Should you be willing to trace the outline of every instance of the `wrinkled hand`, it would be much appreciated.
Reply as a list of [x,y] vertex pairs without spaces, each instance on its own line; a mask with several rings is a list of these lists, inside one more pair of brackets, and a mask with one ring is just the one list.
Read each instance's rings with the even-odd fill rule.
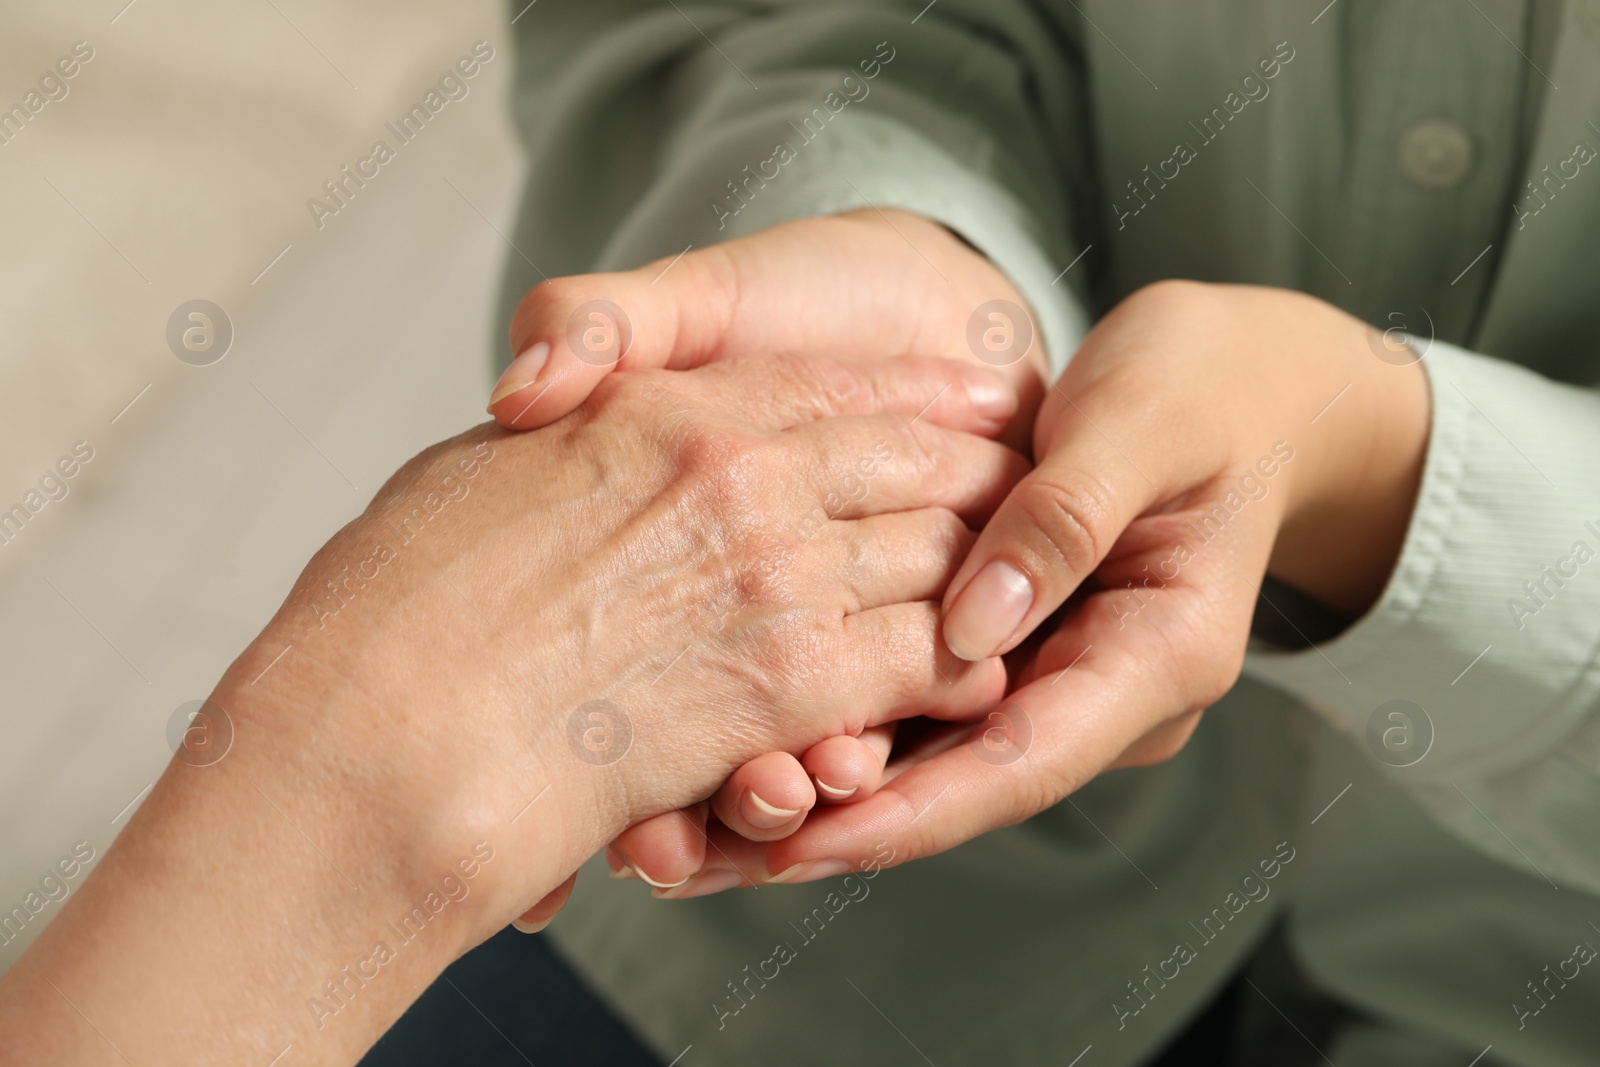
[[[396,475],[367,510],[315,558],[262,644],[296,649],[297,671],[269,674],[266,684],[306,678],[316,687],[303,699],[318,714],[301,722],[338,752],[337,736],[367,736],[372,722],[399,717],[405,724],[390,743],[388,820],[407,827],[470,826],[479,812],[515,810],[549,781],[571,869],[630,823],[704,799],[743,762],[771,750],[799,751],[825,737],[853,735],[905,715],[970,716],[999,699],[1005,684],[1000,660],[964,664],[938,643],[936,600],[973,539],[966,524],[982,521],[1027,468],[1021,455],[961,429],[983,426],[961,384],[976,374],[946,361],[907,359],[867,366],[796,356],[724,361],[692,372],[617,375],[600,385],[575,417],[537,434],[511,436],[487,426],[425,452]],[[339,721],[321,711],[329,704],[354,708]],[[998,376],[984,370],[983,387],[1005,392]],[[525,768],[513,776],[488,772],[500,765]],[[593,700],[599,710],[571,722]],[[870,493],[840,491],[865,481]]]
[[[694,371],[615,375],[569,419],[531,435],[482,426],[417,456],[310,561],[275,618],[227,671],[172,762],[116,841],[0,984],[0,1060],[8,1063],[103,1062],[108,1032],[131,1063],[266,1063],[291,1045],[302,1063],[352,1064],[456,957],[559,888],[579,865],[632,822],[703,800],[743,762],[916,714],[973,718],[1004,693],[1003,663],[958,661],[937,638],[938,597],[983,521],[1027,468],[1021,455],[957,428],[975,422],[963,383],[972,369],[908,358],[870,366],[798,356],[722,361]],[[871,483],[830,508],[841,484]]]
[[[526,296],[511,326],[514,360],[493,392],[489,410],[506,427],[524,429],[550,424],[566,414],[614,371],[665,367],[681,369],[732,357],[768,358],[783,353],[817,354],[858,364],[909,355],[959,359],[980,368],[964,385],[978,423],[969,428],[1024,446],[1043,390],[1043,351],[1014,287],[989,262],[940,226],[902,212],[867,212],[804,220],[626,272],[551,279]],[[752,840],[773,840],[795,831],[815,804],[855,804],[873,795],[893,743],[894,725],[826,739],[797,758],[783,751],[766,754],[736,772],[708,805],[721,821]],[[705,851],[706,804],[632,827],[607,852],[618,875],[638,874],[665,891],[699,869]],[[528,913],[527,922],[542,925],[565,901],[565,891]],[[1004,376],[1011,389],[998,388],[990,368]]]
[[1263,573],[1271,574],[1354,617],[1377,599],[1398,555],[1418,488],[1429,426],[1427,385],[1420,366],[1376,357],[1384,344],[1369,327],[1322,302],[1293,292],[1247,287],[1163,282],[1132,295],[1095,327],[1044,404],[1035,433],[1036,469],[1015,489],[982,534],[945,595],[944,640],[966,660],[1011,652],[1047,620],[1058,618],[1016,662],[1014,690],[983,730],[940,730],[894,760],[878,793],[856,806],[813,812],[796,834],[766,845],[714,826],[706,868],[675,893],[687,897],[761,879],[795,881],[824,877],[865,861],[887,840],[898,862],[941,851],[1051,806],[1106,769],[1166,760],[1184,745],[1204,711],[1237,680]]

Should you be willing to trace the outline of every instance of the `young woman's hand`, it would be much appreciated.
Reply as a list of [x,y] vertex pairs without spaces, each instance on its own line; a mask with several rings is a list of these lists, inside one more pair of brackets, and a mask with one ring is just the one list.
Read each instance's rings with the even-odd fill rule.
[[629,271],[553,278],[529,290],[514,316],[509,335],[515,357],[493,389],[488,411],[507,429],[529,429],[550,424],[569,413],[607,376],[620,370],[685,369],[733,356],[816,355],[853,363],[908,355],[952,359],[999,371],[1012,390],[998,389],[987,375],[977,376],[970,391],[975,411],[987,419],[990,433],[1023,448],[1044,389],[1044,347],[1029,331],[1004,332],[1008,322],[984,320],[1002,329],[974,346],[967,337],[975,310],[995,300],[1023,308],[1023,297],[989,261],[943,227],[906,212],[870,210],[796,221]]
[[1014,690],[984,726],[959,736],[947,730],[895,759],[879,792],[856,806],[813,812],[796,834],[765,845],[715,827],[706,868],[675,894],[686,897],[754,880],[806,880],[840,872],[888,840],[899,862],[942,850],[1050,807],[1105,769],[1163,761],[1183,747],[1205,708],[1226,693],[1238,677],[1263,575],[1268,573],[1355,618],[1377,599],[1398,556],[1418,490],[1429,428],[1429,400],[1424,370],[1391,338],[1304,294],[1252,287],[1163,282],[1132,295],[1098,323],[1047,398],[1035,432],[1036,466],[984,529],[945,595],[944,639],[956,654],[971,661],[1010,652],[1046,624],[1018,667]]

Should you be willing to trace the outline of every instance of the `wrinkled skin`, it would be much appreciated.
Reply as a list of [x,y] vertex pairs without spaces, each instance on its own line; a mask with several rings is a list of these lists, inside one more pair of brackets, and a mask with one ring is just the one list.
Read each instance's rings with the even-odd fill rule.
[[[0,1063],[103,1061],[107,1034],[133,1063],[267,1063],[293,1043],[296,1063],[351,1064],[452,960],[542,898],[559,900],[573,871],[631,823],[705,800],[738,766],[768,751],[794,752],[911,714],[979,718],[1005,689],[1001,661],[961,662],[937,639],[938,599],[981,524],[1028,466],[1019,454],[964,429],[983,428],[970,400],[1005,384],[949,362],[909,360],[869,367],[797,355],[608,379],[572,416],[537,433],[512,435],[490,424],[433,447],[411,461],[311,560],[277,615],[223,677],[211,699],[232,725],[232,741],[220,761],[177,759],[39,940],[0,981]],[[423,932],[397,943],[395,922],[416,915]],[[372,955],[378,940],[405,945],[384,961]]]

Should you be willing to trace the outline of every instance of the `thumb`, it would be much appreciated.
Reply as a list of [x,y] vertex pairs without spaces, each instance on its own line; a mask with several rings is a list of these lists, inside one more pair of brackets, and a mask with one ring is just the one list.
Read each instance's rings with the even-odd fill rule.
[[687,369],[712,357],[721,331],[730,313],[733,299],[728,265],[720,249],[712,248],[681,257],[681,263],[668,258],[632,271],[571,276],[547,280],[528,292],[513,317],[511,339],[516,356],[494,387],[487,410],[507,429],[527,430],[550,424],[579,406],[607,374],[620,367]]
[[1152,433],[1136,424],[1137,407],[1122,406],[1121,412],[1085,397],[1080,408],[1057,385],[1041,421],[1054,424],[1042,462],[1011,491],[982,533],[946,591],[943,636],[951,651],[965,660],[980,660],[1012,650],[1098,568],[1129,523],[1151,506],[1175,472],[1169,468],[1169,451],[1145,447],[1134,460],[1134,442],[1151,442]]
[[662,259],[633,271],[554,278],[531,289],[514,316],[510,338],[516,357],[495,388],[489,411],[508,429],[532,429],[557,420],[581,404],[604,377],[616,368],[688,369],[730,355],[765,354],[821,355],[848,361],[909,355],[981,361],[1007,376],[1028,411],[1044,356],[1030,323],[1019,331],[1020,296],[989,262],[940,225],[910,214],[875,212],[795,220],[739,239]]

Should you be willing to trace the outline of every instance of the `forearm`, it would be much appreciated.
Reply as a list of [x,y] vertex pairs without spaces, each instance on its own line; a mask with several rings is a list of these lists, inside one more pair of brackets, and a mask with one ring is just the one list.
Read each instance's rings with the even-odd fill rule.
[[[226,674],[212,698],[233,725],[231,746],[191,765],[179,757],[98,868],[0,987],[0,1063],[110,1061],[109,1045],[133,1063],[272,1063],[292,1044],[296,1063],[351,1064],[451,961],[562,884],[586,858],[634,821],[705,798],[741,763],[766,750],[792,750],[931,707],[959,716],[997,700],[1005,677],[997,661],[967,667],[940,653],[924,590],[949,568],[955,547],[937,536],[951,514],[974,514],[1021,476],[1022,457],[990,441],[938,425],[929,404],[965,382],[970,366],[888,359],[867,367],[772,356],[663,383],[621,374],[585,418],[514,438],[482,426],[418,455],[310,562],[276,618]],[[875,586],[875,609],[850,614],[865,568],[841,568],[865,521],[888,508],[927,555]],[[873,453],[880,443],[902,460],[877,467],[873,493],[796,543],[791,532],[833,497],[833,459]],[[804,411],[761,402],[797,386]],[[895,417],[863,426],[862,409]]]
[[[0,983],[0,1063],[112,1062],[119,1054],[135,1063],[268,1063],[292,1044],[293,1063],[352,1064],[452,960],[515,914],[517,901],[495,892],[515,873],[519,883],[532,872],[544,892],[565,878],[558,836],[550,822],[529,818],[471,828],[375,825],[364,780],[382,765],[323,733],[321,724],[340,721],[336,708],[300,705],[289,688],[253,687],[234,670],[215,697],[229,711],[236,733],[227,756],[210,767],[174,762],[82,890]],[[424,841],[457,838],[454,849]]]

